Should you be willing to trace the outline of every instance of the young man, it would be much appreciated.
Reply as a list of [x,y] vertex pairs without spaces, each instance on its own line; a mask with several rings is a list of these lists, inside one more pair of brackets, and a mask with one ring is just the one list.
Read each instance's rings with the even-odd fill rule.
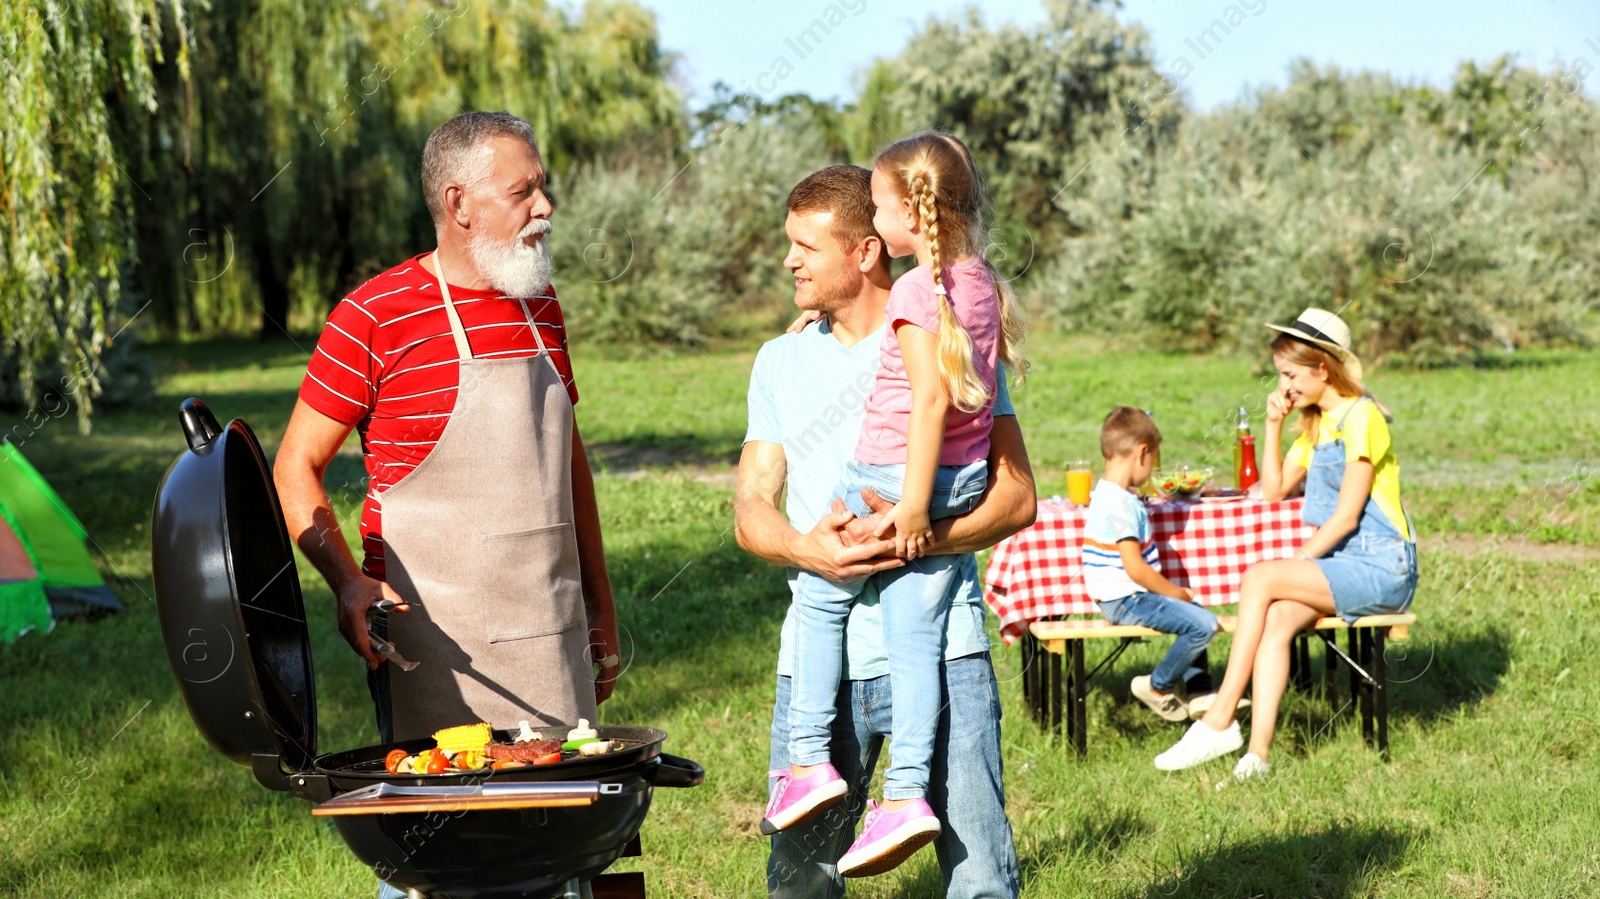
[[[899,565],[889,540],[867,540],[878,518],[858,520],[826,502],[853,452],[874,378],[891,279],[881,239],[873,230],[869,171],[836,165],[808,176],[790,193],[786,226],[792,247],[783,264],[795,274],[797,307],[827,314],[824,320],[766,343],[756,360],[749,395],[750,420],[739,471],[735,530],[740,546],[767,561],[843,582]],[[1018,887],[1015,848],[1005,814],[999,739],[999,704],[973,553],[1033,523],[1036,507],[1031,469],[1011,404],[1003,389],[995,404],[989,488],[977,509],[965,516],[935,522],[935,553],[966,553],[947,624],[943,670],[946,703],[938,725],[928,800],[946,825],[935,845],[949,897],[1016,896]],[[852,789],[848,797],[815,820],[774,835],[768,866],[769,894],[787,899],[843,895],[844,885],[834,864],[849,846],[884,739],[891,737],[892,709],[878,598],[869,588],[855,604],[846,628],[845,670],[830,749],[833,762]],[[784,622],[772,735],[771,770],[786,770],[793,621]],[[880,514],[889,504],[869,498]]]

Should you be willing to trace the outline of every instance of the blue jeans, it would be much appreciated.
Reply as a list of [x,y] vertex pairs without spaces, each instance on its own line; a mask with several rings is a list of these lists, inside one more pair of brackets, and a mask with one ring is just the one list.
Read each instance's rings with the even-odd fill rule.
[[[1004,801],[1000,739],[1000,706],[994,674],[987,652],[942,663],[942,690],[948,701],[938,717],[928,801],[945,826],[934,843],[948,896],[954,899],[1012,899],[1019,893],[1018,862]],[[837,873],[836,862],[850,846],[884,740],[891,735],[893,718],[891,676],[843,683],[835,696],[839,713],[832,724],[831,759],[852,790],[845,799],[812,821],[772,836],[768,867],[768,895],[785,899],[837,899],[845,894],[844,879]],[[773,771],[787,770],[791,680],[779,676],[771,735],[770,766]]]
[[1140,625],[1159,631],[1177,635],[1177,639],[1151,675],[1151,688],[1163,693],[1171,692],[1193,663],[1207,648],[1218,628],[1216,615],[1196,604],[1148,592],[1140,592],[1120,599],[1097,603],[1104,617],[1114,625]]
[[[951,595],[958,582],[960,555],[936,555],[915,560],[877,576],[897,723],[885,780],[885,799],[898,800],[924,798],[927,792],[935,729],[942,705],[938,674]],[[794,696],[789,754],[802,767],[829,762],[828,742],[842,670],[844,631],[850,609],[867,580],[841,585],[802,571],[795,594]],[[981,461],[965,466],[939,466],[929,507],[930,520],[961,515],[975,507],[987,485],[987,464]],[[872,511],[862,502],[859,491],[869,486],[889,502],[897,502],[902,492],[904,466],[875,466],[853,461],[848,465],[845,483],[834,491],[861,518]]]

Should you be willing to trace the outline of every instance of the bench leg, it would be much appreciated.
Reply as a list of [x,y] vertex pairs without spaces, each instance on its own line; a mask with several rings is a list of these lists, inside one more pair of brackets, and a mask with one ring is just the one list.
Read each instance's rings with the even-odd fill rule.
[[1309,693],[1315,684],[1311,662],[1311,641],[1313,637],[1312,633],[1307,632],[1301,635],[1301,658],[1303,675],[1305,680],[1304,689]]
[[1209,648],[1203,650],[1192,664],[1202,672],[1190,681],[1186,682],[1185,689],[1192,696],[1195,692],[1204,693],[1215,693],[1215,684],[1210,673]]
[[[1048,728],[1053,732],[1059,733],[1062,728],[1062,662],[1061,655],[1056,653],[1045,653],[1048,657],[1047,681],[1049,712]],[[1082,642],[1081,641],[1068,641],[1068,652],[1072,647]]]
[[1021,679],[1025,705],[1036,725],[1039,723],[1039,693],[1035,683],[1037,675],[1036,668],[1039,663],[1037,641],[1030,632],[1024,632],[1020,640],[1021,670]]
[[1303,631],[1293,638],[1290,649],[1291,681],[1298,690],[1309,692],[1312,685],[1309,644],[1309,634]]
[[1386,665],[1384,646],[1388,628],[1373,628],[1372,633],[1372,649],[1373,655],[1371,671],[1374,682],[1373,686],[1378,748],[1381,756],[1387,761],[1388,756],[1387,702]]
[[1072,669],[1069,698],[1070,702],[1068,728],[1071,741],[1080,756],[1086,755],[1086,704],[1088,685],[1085,673],[1085,657],[1084,640],[1069,641]]
[[1347,631],[1347,656],[1356,663],[1350,666],[1349,678],[1350,696],[1350,702],[1357,706],[1358,715],[1362,696],[1361,688],[1362,684],[1358,668],[1360,664],[1360,659],[1358,647],[1358,635],[1355,629]]
[[[1374,726],[1376,693],[1373,682],[1370,678],[1362,682],[1361,706],[1363,739],[1370,747],[1375,741],[1375,731]],[[1360,653],[1358,663],[1371,674],[1373,661],[1373,647],[1371,630],[1367,628],[1358,629]]]
[[1336,716],[1340,709],[1339,699],[1338,672],[1339,659],[1332,642],[1325,641],[1324,648],[1324,689],[1329,700],[1332,713]]

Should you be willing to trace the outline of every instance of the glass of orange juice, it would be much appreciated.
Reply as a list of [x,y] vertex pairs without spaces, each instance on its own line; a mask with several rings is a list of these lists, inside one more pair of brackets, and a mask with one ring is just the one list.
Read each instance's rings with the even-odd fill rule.
[[1075,505],[1085,506],[1089,504],[1092,485],[1092,477],[1091,462],[1087,460],[1076,460],[1068,463],[1066,473],[1068,500]]

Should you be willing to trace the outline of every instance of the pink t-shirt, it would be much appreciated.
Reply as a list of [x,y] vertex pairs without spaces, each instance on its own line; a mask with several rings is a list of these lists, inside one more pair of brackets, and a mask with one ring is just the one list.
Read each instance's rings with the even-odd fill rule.
[[[893,284],[886,308],[887,327],[880,345],[880,366],[873,390],[868,399],[862,431],[854,457],[860,462],[877,465],[906,464],[907,436],[913,397],[896,331],[903,323],[911,323],[937,335],[940,329],[937,300],[929,267],[923,264],[902,276]],[[944,268],[943,279],[955,314],[974,341],[974,364],[990,391],[991,399],[978,411],[969,413],[950,406],[946,416],[944,439],[939,459],[939,465],[965,465],[988,458],[1000,320],[997,291],[981,258],[973,257]]]

